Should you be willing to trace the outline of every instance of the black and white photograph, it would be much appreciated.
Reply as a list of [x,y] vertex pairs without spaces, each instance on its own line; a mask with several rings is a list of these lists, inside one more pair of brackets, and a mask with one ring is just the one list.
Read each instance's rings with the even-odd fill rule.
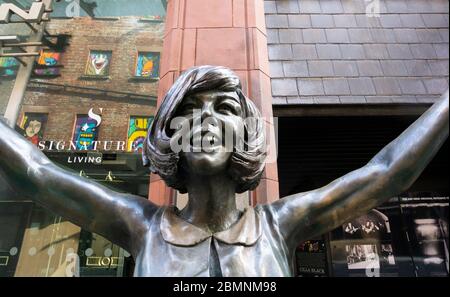
[[380,268],[380,261],[378,252],[376,246],[372,245],[365,244],[363,245],[346,245],[347,259],[348,269],[353,270],[378,269]]
[[395,265],[396,263],[395,261],[394,252],[391,244],[381,244],[381,249],[380,253],[381,257],[381,261],[383,261],[383,263],[390,265]]

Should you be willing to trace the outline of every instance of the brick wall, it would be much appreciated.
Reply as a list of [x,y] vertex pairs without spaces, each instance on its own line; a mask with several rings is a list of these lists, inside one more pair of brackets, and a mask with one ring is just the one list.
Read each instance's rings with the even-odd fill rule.
[[[71,140],[76,114],[86,114],[91,107],[97,112],[103,107],[102,124],[99,130],[99,140],[111,140],[115,141],[127,139],[128,120],[131,115],[153,115],[155,109],[151,104],[150,97],[157,98],[159,80],[147,81],[133,79],[135,68],[137,51],[145,51],[162,52],[162,45],[163,23],[146,22],[134,17],[128,17],[105,20],[98,20],[87,17],[69,19],[52,19],[48,26],[49,34],[70,34],[69,44],[65,49],[61,61],[62,67],[60,77],[49,79],[32,78],[36,81],[40,81],[54,84],[84,87],[91,87],[109,91],[126,92],[141,95],[147,95],[149,101],[145,103],[145,97],[139,103],[132,98],[112,99],[114,95],[74,89],[64,91],[60,88],[40,86],[27,91],[22,109],[23,112],[47,112],[49,116],[44,138],[51,140]],[[90,50],[103,50],[112,51],[112,55],[108,79],[96,79],[84,77],[86,64]]]
[[447,0],[380,0],[380,17],[371,18],[366,16],[366,2],[362,0],[286,0],[269,1],[265,0],[265,9],[272,90],[275,104],[326,104],[375,103],[407,103],[432,102],[448,88],[449,58],[449,43],[448,34],[449,18],[448,14],[449,4]]

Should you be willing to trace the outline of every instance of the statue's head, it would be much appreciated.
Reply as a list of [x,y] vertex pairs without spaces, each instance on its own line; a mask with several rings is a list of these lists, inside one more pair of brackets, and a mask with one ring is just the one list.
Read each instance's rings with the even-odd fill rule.
[[[223,174],[235,181],[237,194],[254,189],[259,183],[264,167],[264,161],[266,156],[265,127],[264,122],[254,103],[244,96],[239,78],[229,68],[212,66],[202,66],[189,69],[180,76],[167,93],[155,117],[147,137],[143,154],[144,165],[149,166],[151,171],[160,175],[165,181],[167,185],[176,189],[183,193],[187,192],[186,183],[186,175],[193,174],[200,176]],[[174,150],[174,144],[180,145],[183,141],[184,145],[180,151]],[[181,129],[180,123],[188,123],[189,130]],[[203,147],[207,143],[207,150]]]

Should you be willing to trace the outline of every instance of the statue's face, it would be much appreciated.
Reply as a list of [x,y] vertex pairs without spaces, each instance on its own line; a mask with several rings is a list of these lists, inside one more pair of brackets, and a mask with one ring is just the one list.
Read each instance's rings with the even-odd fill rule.
[[227,169],[233,150],[234,144],[230,145],[229,141],[234,142],[236,132],[242,124],[242,111],[239,98],[236,92],[210,91],[206,91],[191,95],[185,98],[180,106],[177,110],[177,116],[188,117],[190,124],[190,150],[181,153],[181,166],[188,174],[192,173],[200,175],[214,175],[223,172]]

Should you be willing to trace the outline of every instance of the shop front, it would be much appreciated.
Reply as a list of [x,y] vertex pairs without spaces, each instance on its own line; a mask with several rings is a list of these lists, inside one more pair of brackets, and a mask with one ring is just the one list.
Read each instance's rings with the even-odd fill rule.
[[[449,276],[448,229],[449,193],[448,184],[448,141],[421,176],[409,189],[363,216],[344,224],[333,231],[319,238],[314,238],[299,245],[296,255],[297,276],[305,276],[368,277],[373,276],[389,277],[394,276],[420,277]],[[381,149],[400,134],[418,116],[338,116],[329,116],[279,117],[279,161],[280,191],[282,198],[295,193],[311,190],[323,186],[347,173],[362,167]],[[291,130],[302,131],[293,137]]]
[[[26,200],[12,192],[1,189],[0,211],[2,222],[0,232],[2,238],[0,272],[1,276],[127,276],[131,276],[133,271],[133,260],[128,252],[106,240],[102,236],[85,231],[61,217],[34,203]],[[95,153],[95,160],[101,157],[101,162],[93,164],[68,164],[69,159],[84,158],[92,153],[45,152],[47,156],[55,163],[89,179],[100,183],[116,191],[130,193],[141,196],[144,200],[148,194],[148,183],[149,177],[148,170],[142,166],[139,155],[127,153]]]
[[[105,1],[53,1],[53,9],[45,23],[45,30],[38,50],[23,58],[20,53],[33,51],[28,47],[34,31],[30,25],[16,15],[12,16],[14,22],[0,25],[0,34],[2,38],[2,56],[0,60],[0,115],[8,119],[17,118],[15,129],[42,151],[55,164],[119,192],[131,193],[148,200],[150,178],[148,168],[143,168],[141,154],[144,140],[155,113],[163,39],[166,5],[166,1],[148,0],[140,1]],[[4,181],[0,179],[0,276],[132,276],[134,262],[129,253],[98,235],[86,231],[41,206],[15,193]],[[26,81],[23,98],[18,107],[18,113],[12,118],[8,114],[14,100],[12,94],[17,94],[18,86],[22,81]],[[34,1],[14,1],[15,11],[36,5]],[[26,59],[31,59],[32,69],[27,80],[23,77]],[[13,41],[6,40],[4,36],[16,36]],[[20,43],[21,48],[15,47],[13,43]],[[11,1],[0,1],[2,5]]]

